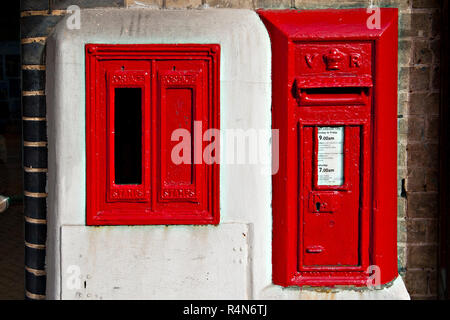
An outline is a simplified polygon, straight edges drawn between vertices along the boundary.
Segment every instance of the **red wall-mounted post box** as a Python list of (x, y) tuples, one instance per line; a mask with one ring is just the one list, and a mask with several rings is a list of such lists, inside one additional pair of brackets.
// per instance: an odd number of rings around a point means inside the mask
[[(87, 44), (86, 49), (86, 99), (87, 225), (172, 224), (219, 224), (219, 163), (206, 161), (195, 153), (202, 152), (209, 142), (203, 140), (203, 134), (209, 129), (219, 129), (219, 72), (220, 46), (216, 44), (140, 45), (117, 45)], [(190, 134), (188, 158), (193, 161), (178, 163), (172, 157), (173, 148), (180, 142), (172, 136), (176, 129), (184, 129)]]
[[(259, 13), (269, 32), (272, 45), (273, 129), (279, 129), (279, 171), (273, 178), (273, 282), (282, 286), (297, 285), (327, 286), (342, 285), (365, 286), (374, 275), (367, 270), (378, 270), (382, 285), (393, 280), (397, 277), (396, 221), (397, 163), (397, 9), (381, 9), (377, 18), (363, 9), (344, 10), (260, 10)], [(369, 19), (381, 19), (379, 27), (370, 23)]]

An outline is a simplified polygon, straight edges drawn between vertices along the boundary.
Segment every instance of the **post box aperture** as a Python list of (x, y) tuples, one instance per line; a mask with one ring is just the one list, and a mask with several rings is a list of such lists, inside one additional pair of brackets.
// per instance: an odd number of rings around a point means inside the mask
[(260, 10), (259, 14), (268, 29), (272, 44), (273, 129), (279, 129), (279, 172), (273, 176), (273, 282), (284, 286), (295, 285), (329, 286), (338, 285), (365, 286), (374, 274), (367, 271), (374, 265), (379, 267), (381, 283), (387, 283), (397, 277), (396, 256), (396, 173), (397, 11), (393, 9), (381, 9), (382, 24), (380, 29), (369, 29), (365, 21), (369, 16), (364, 9), (303, 11), (289, 10), (272, 11)]
[[(86, 49), (86, 82), (87, 206), (87, 225), (124, 224), (217, 224), (219, 220), (219, 165), (215, 162), (205, 162), (202, 155), (204, 149), (210, 142), (203, 140), (203, 133), (209, 129), (219, 129), (219, 68), (220, 46), (216, 44), (182, 45), (115, 45), (87, 44)], [(180, 142), (184, 147), (176, 149)], [(187, 133), (182, 136), (176, 132)]]

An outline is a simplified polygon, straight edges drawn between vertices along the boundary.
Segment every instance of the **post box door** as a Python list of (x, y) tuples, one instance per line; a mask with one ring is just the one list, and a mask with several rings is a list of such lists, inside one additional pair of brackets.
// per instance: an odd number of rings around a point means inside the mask
[(341, 267), (358, 266), (360, 262), (359, 254), (360, 222), (360, 130), (359, 126), (305, 126), (303, 130), (303, 156), (300, 167), (302, 171), (301, 194), (301, 206), (303, 214), (303, 232), (300, 232), (300, 269), (305, 270), (318, 267)]

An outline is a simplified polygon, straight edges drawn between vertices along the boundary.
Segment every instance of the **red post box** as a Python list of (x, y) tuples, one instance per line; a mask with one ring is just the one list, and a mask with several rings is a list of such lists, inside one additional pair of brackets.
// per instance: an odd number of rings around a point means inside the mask
[[(117, 45), (87, 44), (86, 49), (86, 95), (87, 225), (145, 224), (219, 224), (219, 163), (204, 161), (201, 155), (206, 143), (202, 134), (209, 129), (219, 129), (219, 68), (220, 46), (216, 44), (140, 45)], [(190, 134), (187, 159), (192, 160), (179, 163), (172, 158), (174, 147), (180, 142), (172, 135), (176, 129), (182, 129)], [(197, 127), (199, 139), (194, 136)]]
[[(258, 11), (269, 32), (272, 45), (273, 129), (279, 129), (279, 171), (273, 178), (273, 282), (282, 286), (297, 285), (327, 286), (342, 285), (365, 286), (373, 276), (368, 270), (378, 270), (382, 285), (391, 281), (397, 277), (396, 221), (397, 171), (397, 9), (382, 9), (374, 14), (363, 9), (344, 10), (262, 10)], [(370, 23), (371, 19), (381, 19), (379, 26)]]

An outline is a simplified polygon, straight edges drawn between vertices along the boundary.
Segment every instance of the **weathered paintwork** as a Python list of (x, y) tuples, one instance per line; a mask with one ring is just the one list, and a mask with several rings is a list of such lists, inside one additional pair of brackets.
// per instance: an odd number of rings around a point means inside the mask
[[(386, 284), (397, 277), (396, 232), (396, 158), (397, 64), (397, 9), (381, 9), (381, 25), (379, 29), (369, 29), (366, 22), (370, 16), (365, 9), (304, 11), (294, 10), (258, 10), (259, 14), (268, 29), (272, 45), (273, 129), (279, 129), (280, 135), (279, 172), (273, 176), (273, 248), (272, 252), (273, 282), (283, 286), (298, 285), (325, 286), (346, 285), (365, 286), (371, 279), (367, 270), (370, 265), (379, 266), (381, 283)], [(318, 183), (318, 127), (344, 127), (343, 153), (343, 182), (338, 185), (323, 185)]]
[[(219, 68), (220, 46), (216, 44), (114, 45), (86, 44), (86, 95), (87, 195), (87, 225), (178, 224), (219, 224), (219, 164), (205, 162), (201, 155), (207, 142), (203, 141), (203, 133), (210, 128), (219, 129)], [(141, 112), (142, 121), (141, 148), (141, 182), (134, 184), (117, 184), (115, 174), (115, 137), (114, 96), (116, 88), (141, 88)], [(180, 142), (172, 140), (172, 133), (179, 128), (187, 130), (190, 134), (191, 163), (176, 164), (171, 156), (173, 148)], [(196, 134), (198, 124), (202, 125)]]

